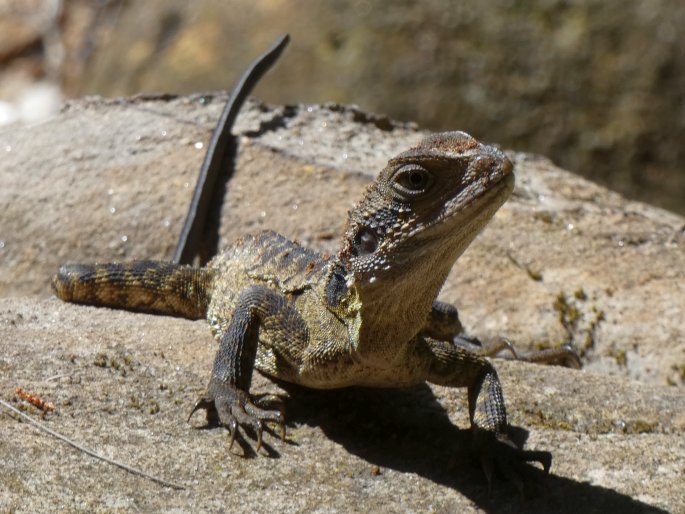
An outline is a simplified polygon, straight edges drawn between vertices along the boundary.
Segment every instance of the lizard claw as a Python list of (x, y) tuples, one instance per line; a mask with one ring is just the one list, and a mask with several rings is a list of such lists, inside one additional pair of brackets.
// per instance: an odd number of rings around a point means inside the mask
[(264, 422), (271, 421), (276, 422), (281, 428), (281, 438), (285, 440), (285, 426), (283, 413), (279, 410), (268, 410), (258, 407), (252, 402), (248, 393), (231, 385), (211, 381), (206, 395), (199, 399), (195, 404), (188, 419), (189, 420), (196, 411), (202, 409), (206, 410), (208, 425), (213, 426), (221, 425), (227, 428), (231, 435), (229, 446), (230, 451), (241, 426), (251, 427), (257, 435), (256, 451), (259, 452), (263, 444)]
[[(207, 412), (207, 416), (210, 417), (210, 409), (215, 411), (213, 403), (213, 399), (205, 396), (197, 400), (194, 405), (188, 417), (187, 422), (189, 422), (195, 412), (201, 409), (205, 409)], [(208, 424), (214, 425), (217, 423), (212, 423), (208, 418)]]
[(515, 445), (506, 435), (496, 435), (490, 432), (478, 431), (475, 435), (475, 447), (479, 455), (481, 465), (488, 484), (488, 495), (492, 490), (493, 477), (495, 470), (499, 471), (517, 490), (522, 499), (524, 495), (524, 481), (522, 477), (525, 471), (525, 463), (536, 462), (541, 464), (545, 473), (548, 474), (551, 467), (552, 455), (547, 451), (524, 450)]

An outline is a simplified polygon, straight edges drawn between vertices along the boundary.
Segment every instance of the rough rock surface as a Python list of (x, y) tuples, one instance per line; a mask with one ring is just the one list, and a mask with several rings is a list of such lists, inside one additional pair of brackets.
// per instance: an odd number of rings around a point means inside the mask
[[(497, 361), (513, 425), (529, 430), (528, 446), (554, 452), (552, 476), (545, 478), (531, 466), (526, 500), (520, 500), (514, 487), (499, 479), (489, 497), (481, 471), (470, 455), (465, 391), (425, 386), (395, 391), (351, 390), (321, 393), (294, 391), (283, 397), (289, 421), (287, 443), (268, 436), (266, 454), (244, 459), (228, 454), (225, 430), (194, 430), (203, 423), (200, 416), (185, 424), (186, 414), (206, 384), (215, 346), (204, 323), (69, 305), (50, 297), (49, 278), (60, 262), (170, 257), (206, 144), (226, 96), (200, 95), (110, 100), (88, 99), (71, 103), (58, 118), (38, 126), (0, 131), (0, 398), (15, 402), (15, 386), (34, 392), (58, 407), (43, 420), (49, 427), (107, 455), (187, 487), (179, 492), (97, 461), (6, 415), (0, 416), (0, 510), (28, 512), (62, 509), (71, 511), (356, 512), (677, 512), (685, 510), (685, 394), (685, 242), (683, 218), (621, 197), (559, 169), (545, 159), (515, 153), (517, 186), (513, 197), (455, 267), (440, 297), (457, 304), (468, 330), (484, 339), (504, 333), (521, 348), (572, 342), (583, 355), (584, 371)], [(236, 173), (229, 183), (221, 219), (222, 243), (244, 232), (270, 227), (320, 249), (334, 250), (348, 208), (389, 157), (422, 137), (413, 127), (337, 106), (267, 108), (253, 102), (240, 118), (237, 129), (242, 135)], [(259, 376), (256, 391), (283, 393)]]
[(233, 0), (231, 9), (214, 0), (150, 0), (89, 5), (113, 13), (109, 18), (99, 14), (100, 25), (71, 59), (91, 53), (77, 84), (81, 94), (123, 95), (146, 91), (188, 92), (230, 85), (243, 67), (281, 32), (291, 32), (294, 41), (271, 78), (260, 84), (258, 95), (274, 103), (335, 100), (420, 123), (433, 129), (459, 127), (479, 138), (490, 137), (504, 146), (548, 155), (565, 167), (642, 200), (685, 214), (685, 124), (682, 113), (685, 106), (685, 30), (685, 3), (680, 0), (533, 0), (523, 3), (498, 0), (465, 0), (447, 3), (443, 0), (346, 0), (337, 2)]
[(433, 129), (459, 127), (478, 137), (489, 137), (506, 147), (546, 154), (565, 167), (638, 199), (685, 214), (685, 117), (685, 30), (685, 3), (681, 0), (533, 0), (523, 3), (499, 0), (465, 0), (447, 3), (443, 0), (344, 0), (331, 2), (256, 0), (194, 0), (101, 1), (83, 0), (0, 0), (0, 123), (44, 115), (52, 109), (57, 91), (68, 97), (96, 94), (111, 96), (150, 91), (190, 92), (228, 87), (250, 61), (282, 32), (290, 32), (294, 39), (275, 72), (258, 86), (258, 96), (274, 103), (333, 101), (355, 104)]

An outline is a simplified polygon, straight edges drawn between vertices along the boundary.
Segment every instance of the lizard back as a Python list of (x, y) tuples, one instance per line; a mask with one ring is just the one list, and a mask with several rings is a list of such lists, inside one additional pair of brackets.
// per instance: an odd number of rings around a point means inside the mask
[(246, 235), (238, 239), (228, 248), (217, 256), (209, 263), (208, 268), (221, 280), (227, 275), (239, 269), (248, 280), (269, 283), (283, 293), (290, 294), (310, 288), (320, 281), (327, 259), (319, 253), (303, 246), (271, 230), (266, 230), (255, 234)]
[(243, 290), (254, 285), (262, 285), (281, 293), (293, 301), (304, 292), (313, 289), (321, 280), (325, 272), (327, 262), (325, 257), (313, 250), (307, 248), (273, 231), (266, 230), (258, 233), (241, 237), (208, 264), (208, 269), (215, 278), (210, 295), (207, 318), (215, 334), (222, 332), (230, 321), (238, 297)]

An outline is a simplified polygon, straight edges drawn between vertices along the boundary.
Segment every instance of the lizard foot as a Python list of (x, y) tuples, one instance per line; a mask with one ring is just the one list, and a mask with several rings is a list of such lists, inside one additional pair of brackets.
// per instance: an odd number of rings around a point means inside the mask
[(496, 435), (490, 432), (479, 431), (474, 434), (475, 447), (480, 459), (480, 463), (488, 483), (488, 495), (492, 492), (493, 475), (495, 470), (499, 471), (505, 478), (509, 482), (516, 487), (522, 499), (524, 498), (524, 482), (522, 477), (525, 473), (526, 463), (531, 462), (537, 462), (541, 464), (545, 473), (548, 474), (551, 466), (552, 456), (550, 452), (542, 451), (524, 450), (520, 448), (506, 435)]
[(570, 344), (565, 344), (559, 347), (523, 352), (516, 350), (514, 344), (505, 337), (500, 337), (484, 345), (478, 339), (461, 336), (456, 336), (452, 341), (454, 345), (483, 356), (503, 358), (510, 360), (519, 360), (534, 363), (550, 365), (557, 365), (577, 369), (582, 369), (582, 364), (580, 357)]
[(249, 394), (242, 390), (228, 384), (211, 381), (206, 394), (196, 402), (189, 416), (188, 421), (196, 411), (202, 409), (206, 410), (208, 424), (212, 426), (222, 425), (228, 429), (231, 435), (229, 451), (232, 447), (237, 435), (240, 426), (251, 427), (257, 435), (257, 442), (256, 451), (258, 452), (262, 445), (264, 423), (270, 421), (277, 423), (280, 428), (281, 439), (285, 441), (285, 426), (283, 413), (279, 410), (268, 410), (259, 407), (252, 402)]

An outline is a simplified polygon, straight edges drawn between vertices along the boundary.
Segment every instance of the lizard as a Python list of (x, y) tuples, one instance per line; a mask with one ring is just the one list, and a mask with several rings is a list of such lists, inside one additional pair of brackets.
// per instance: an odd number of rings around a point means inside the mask
[(367, 188), (360, 202), (349, 211), (346, 228), (337, 255), (323, 255), (270, 230), (240, 237), (202, 268), (161, 261), (138, 261), (104, 264), (68, 264), (60, 267), (51, 284), (58, 298), (69, 302), (196, 319), (206, 318), (219, 345), (206, 391), (189, 414), (205, 409), (209, 424), (225, 426), (230, 432), (230, 449), (241, 427), (255, 430), (259, 452), (265, 423), (276, 422), (285, 438), (284, 412), (261, 407), (249, 392), (254, 369), (273, 379), (316, 389), (344, 388), (349, 386), (400, 387), (428, 382), (445, 386), (466, 387), (471, 428), (490, 484), (493, 462), (540, 462), (547, 473), (551, 465), (550, 452), (525, 450), (513, 444), (507, 434), (508, 425), (503, 392), (495, 367), (464, 333), (456, 307), (436, 299), (454, 263), (510, 196), (515, 182), (512, 163), (499, 148), (481, 143), (462, 131), (429, 134), (415, 146), (394, 157)]

